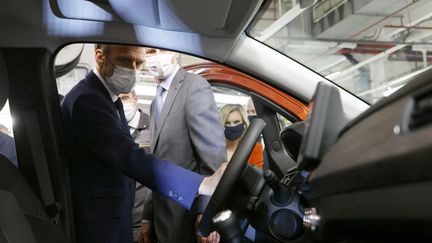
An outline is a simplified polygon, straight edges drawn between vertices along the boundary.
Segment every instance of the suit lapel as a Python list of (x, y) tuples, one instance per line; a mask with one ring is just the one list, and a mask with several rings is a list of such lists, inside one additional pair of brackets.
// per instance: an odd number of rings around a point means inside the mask
[(150, 149), (151, 153), (154, 153), (154, 150), (156, 138), (156, 117), (154, 113), (155, 112), (154, 107), (155, 103), (154, 100), (153, 100), (150, 106), (150, 126), (149, 124), (150, 134), (152, 139), (151, 140), (151, 145)]
[(129, 127), (124, 114), (123, 109), (121, 103), (121, 108), (116, 107), (115, 103), (112, 100), (112, 98), (108, 91), (102, 83), (102, 82), (98, 77), (93, 71), (92, 71), (87, 74), (85, 81), (86, 84), (93, 88), (104, 96), (113, 109), (121, 124), (124, 131), (129, 133)]
[[(105, 87), (94, 72), (92, 71), (88, 73), (85, 80), (88, 85), (94, 88), (95, 88), (95, 90), (103, 94), (104, 97), (108, 100), (112, 102), (112, 99), (109, 93)], [(115, 109), (114, 103), (113, 106)]]
[(140, 116), (140, 118), (138, 124), (137, 130), (140, 130), (149, 129), (149, 115), (145, 113), (140, 109), (138, 109), (137, 112), (139, 112)]
[(112, 98), (108, 91), (102, 83), (102, 82), (98, 77), (92, 70), (86, 77), (87, 83), (88, 85), (92, 87), (97, 91), (101, 92), (106, 99), (111, 105), (114, 109), (116, 112), (116, 114), (122, 124), (123, 128), (129, 131), (129, 127), (128, 127), (126, 119), (124, 116), (123, 108), (119, 109), (112, 100)]
[(163, 127), (169, 113), (172, 107), (176, 97), (180, 89), (185, 76), (185, 70), (181, 68), (180, 68), (173, 80), (168, 91), (168, 93), (162, 109), (160, 117), (156, 124), (156, 132), (155, 136), (153, 140), (152, 148), (152, 152), (153, 152), (159, 138), (160, 133)]

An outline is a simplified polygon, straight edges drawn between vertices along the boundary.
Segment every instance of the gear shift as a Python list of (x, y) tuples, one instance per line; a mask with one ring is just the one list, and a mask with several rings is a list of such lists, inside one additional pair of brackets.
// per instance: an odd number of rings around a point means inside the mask
[(264, 178), (268, 186), (272, 189), (273, 193), (271, 196), (271, 199), (274, 204), (278, 206), (285, 206), (292, 200), (291, 195), (291, 191), (287, 188), (285, 186), (281, 186), (280, 182), (274, 173), (270, 170), (266, 170), (264, 174)]

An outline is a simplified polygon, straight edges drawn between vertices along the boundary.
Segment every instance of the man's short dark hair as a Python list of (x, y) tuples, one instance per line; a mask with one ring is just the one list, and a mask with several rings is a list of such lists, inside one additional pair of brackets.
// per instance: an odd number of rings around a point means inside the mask
[(108, 46), (110, 45), (105, 44), (97, 43), (99, 44), (95, 44), (95, 51), (96, 49), (100, 49), (105, 53), (109, 52), (108, 51)]

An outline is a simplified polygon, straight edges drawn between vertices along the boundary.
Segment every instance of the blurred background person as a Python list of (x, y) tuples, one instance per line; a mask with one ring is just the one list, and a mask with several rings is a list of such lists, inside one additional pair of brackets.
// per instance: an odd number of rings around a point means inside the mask
[(0, 153), (7, 157), (15, 166), (18, 166), (14, 138), (8, 135), (9, 130), (8, 130), (6, 126), (0, 124)]
[(122, 101), (124, 113), (130, 129), (130, 132), (136, 143), (148, 153), (150, 152), (150, 144), (151, 140), (149, 128), (150, 116), (138, 108), (138, 97), (133, 89), (130, 93), (126, 94), (120, 94), (119, 97)]
[[(228, 160), (230, 160), (238, 145), (245, 131), (249, 127), (249, 122), (247, 114), (245, 110), (242, 105), (236, 104), (227, 104), (221, 108), (220, 113), (221, 118), (221, 122), (225, 129), (225, 135), (227, 147), (226, 146)], [(263, 166), (263, 148), (261, 143), (257, 143), (254, 148), (250, 157), (249, 158), (248, 163), (255, 166), (261, 170)]]
[(254, 119), (257, 118), (257, 115), (254, 104), (252, 100), (252, 98), (249, 98), (247, 102), (247, 105), (246, 110), (249, 122), (250, 122)]
[[(133, 89), (129, 94), (120, 94), (119, 97), (122, 101), (124, 113), (129, 126), (130, 132), (136, 143), (149, 154), (150, 152), (150, 142), (151, 140), (149, 128), (149, 124), (150, 116), (138, 108), (138, 97)], [(135, 198), (133, 210), (133, 219), (134, 223), (133, 232), (133, 236), (134, 242), (138, 242), (138, 234), (143, 223), (148, 223), (150, 222), (144, 219), (144, 211), (147, 210), (150, 214), (153, 209), (144, 207), (151, 199), (151, 190), (138, 182), (135, 182)], [(147, 237), (146, 242), (154, 242), (154, 232), (149, 229), (149, 234), (142, 237)]]

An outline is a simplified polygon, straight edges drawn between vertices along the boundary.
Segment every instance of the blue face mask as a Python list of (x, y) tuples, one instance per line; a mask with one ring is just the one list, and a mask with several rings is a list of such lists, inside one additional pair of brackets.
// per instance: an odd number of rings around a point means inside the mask
[(225, 126), (225, 137), (230, 140), (235, 140), (239, 138), (243, 133), (245, 128), (245, 126), (243, 123), (236, 126)]

